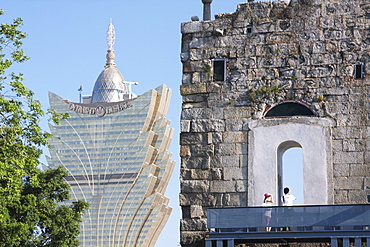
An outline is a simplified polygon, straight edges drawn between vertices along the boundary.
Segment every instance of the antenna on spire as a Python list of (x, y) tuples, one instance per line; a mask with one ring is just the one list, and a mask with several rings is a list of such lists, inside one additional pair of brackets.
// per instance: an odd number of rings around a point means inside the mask
[(115, 58), (114, 49), (113, 47), (115, 43), (115, 37), (116, 39), (115, 31), (114, 27), (112, 23), (112, 19), (110, 19), (110, 23), (108, 27), (107, 38), (108, 51), (106, 56), (107, 60), (105, 67), (106, 68), (115, 68), (116, 66), (114, 60)]
[(107, 37), (108, 50), (113, 50), (113, 47), (115, 43), (115, 31), (114, 27), (112, 23), (112, 19), (110, 19), (110, 23), (108, 28)]

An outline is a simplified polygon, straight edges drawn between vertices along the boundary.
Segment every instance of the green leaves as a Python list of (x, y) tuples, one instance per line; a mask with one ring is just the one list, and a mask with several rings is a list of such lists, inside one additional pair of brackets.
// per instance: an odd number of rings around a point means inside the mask
[[(33, 177), (28, 177), (25, 190), (23, 192), (25, 197), (34, 196), (35, 198), (35, 204), (32, 205), (32, 211), (29, 210), (23, 211), (29, 214), (25, 218), (32, 219), (34, 224), (36, 221), (37, 231), (32, 231), (28, 239), (22, 243), (27, 246), (78, 246), (78, 241), (75, 240), (79, 233), (79, 224), (81, 221), (81, 215), (88, 206), (86, 202), (80, 201), (74, 202), (69, 206), (61, 205), (58, 203), (69, 199), (69, 185), (62, 179), (69, 174), (66, 170), (60, 167), (56, 169), (50, 169), (39, 173), (39, 181), (32, 181)], [(26, 204), (31, 201), (24, 201), (21, 203)]]
[(54, 109), (50, 108), (48, 110), (48, 115), (50, 116), (49, 121), (51, 121), (55, 123), (55, 124), (59, 124), (61, 120), (67, 119), (69, 116), (69, 114), (67, 113), (57, 113)]
[[(82, 201), (74, 202), (69, 205), (60, 205), (60, 203), (69, 200), (69, 186), (63, 179), (69, 174), (62, 168), (43, 171), (38, 170), (39, 158), (42, 153), (41, 148), (47, 145), (50, 134), (42, 130), (40, 126), (40, 119), (45, 113), (41, 107), (41, 103), (34, 98), (34, 93), (23, 84), (24, 79), (21, 73), (8, 72), (13, 63), (22, 63), (28, 59), (21, 48), (26, 34), (18, 29), (22, 26), (22, 21), (19, 17), (10, 24), (1, 24), (0, 29), (0, 247), (11, 246), (63, 246), (67, 247), (78, 246), (79, 224), (81, 220), (81, 216), (88, 204)], [(57, 123), (61, 119), (65, 119), (69, 115), (56, 113), (53, 109), (48, 109), (51, 119)], [(0, 9), (0, 17), (4, 12)]]

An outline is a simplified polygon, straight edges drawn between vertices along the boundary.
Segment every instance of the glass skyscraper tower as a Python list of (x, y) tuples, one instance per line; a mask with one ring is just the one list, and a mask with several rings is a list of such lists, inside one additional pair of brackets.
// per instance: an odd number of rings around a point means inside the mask
[(120, 72), (115, 67), (113, 46), (115, 37), (113, 25), (110, 24), (108, 34), (108, 50), (105, 68), (98, 77), (93, 90), (92, 96), (84, 97), (82, 102), (76, 103), (63, 99), (55, 94), (49, 92), (50, 106), (58, 112), (69, 113), (70, 117), (62, 121), (60, 125), (50, 125), (50, 129), (53, 135), (51, 142), (50, 155), (47, 159), (49, 166), (54, 168), (61, 165), (67, 169), (70, 174), (66, 179), (71, 186), (71, 194), (74, 199), (81, 199), (90, 203), (90, 207), (85, 214), (81, 226), (81, 233), (79, 239), (82, 246), (126, 246), (154, 246), (159, 234), (163, 228), (172, 210), (168, 205), (169, 199), (163, 196), (174, 167), (174, 162), (168, 152), (173, 133), (166, 118), (171, 95), (171, 90), (162, 85), (139, 96), (134, 95), (131, 91), (131, 84), (125, 81)]

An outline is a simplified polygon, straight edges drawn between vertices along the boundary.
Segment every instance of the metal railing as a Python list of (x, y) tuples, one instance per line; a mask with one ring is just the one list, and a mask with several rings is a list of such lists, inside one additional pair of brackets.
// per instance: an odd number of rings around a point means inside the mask
[(208, 209), (208, 215), (207, 219), (208, 228), (220, 232), (234, 232), (239, 231), (248, 232), (265, 231), (265, 227), (272, 227), (273, 231), (277, 231), (288, 227), (292, 230), (305, 231), (323, 231), (328, 230), (332, 231), (349, 230), (370, 230), (370, 204), (363, 204), (359, 205), (327, 205), (280, 207), (257, 207), (235, 208), (218, 208)]

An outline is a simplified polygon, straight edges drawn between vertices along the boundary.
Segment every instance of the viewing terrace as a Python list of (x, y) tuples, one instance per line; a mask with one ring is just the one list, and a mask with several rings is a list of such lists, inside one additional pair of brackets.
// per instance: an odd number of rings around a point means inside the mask
[[(209, 238), (206, 239), (206, 247), (233, 247), (238, 244), (269, 243), (276, 243), (285, 246), (289, 246), (289, 243), (328, 243), (333, 247), (346, 247), (353, 246), (357, 247), (370, 246), (370, 204), (362, 204), (358, 205), (314, 205), (310, 206), (276, 207), (257, 207), (235, 208), (218, 208), (208, 209), (208, 218)], [(270, 223), (271, 231), (267, 231), (266, 217), (271, 211), (271, 219)]]

